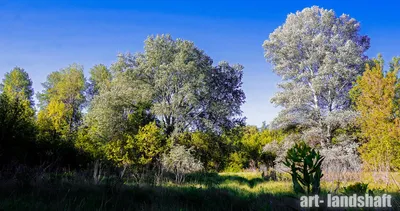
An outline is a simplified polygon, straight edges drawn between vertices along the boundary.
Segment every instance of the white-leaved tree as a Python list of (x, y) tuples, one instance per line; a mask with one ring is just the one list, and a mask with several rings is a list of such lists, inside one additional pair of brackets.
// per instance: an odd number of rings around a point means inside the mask
[(266, 59), (274, 65), (274, 72), (283, 78), (283, 82), (278, 85), (280, 90), (271, 100), (274, 104), (283, 107), (278, 117), (274, 120), (272, 125), (279, 127), (297, 126), (304, 129), (304, 138), (322, 145), (331, 144), (334, 137), (334, 133), (337, 129), (346, 127), (354, 118), (356, 114), (350, 110), (350, 99), (348, 93), (357, 77), (363, 72), (365, 62), (367, 58), (364, 53), (369, 47), (369, 38), (359, 34), (360, 28), (359, 22), (345, 14), (337, 17), (334, 11), (312, 6), (294, 14), (289, 14), (284, 24), (276, 29), (263, 44)]
[[(358, 76), (362, 74), (367, 58), (364, 54), (371, 44), (368, 37), (360, 34), (360, 23), (349, 16), (344, 14), (338, 17), (333, 10), (328, 10), (314, 6), (288, 15), (285, 23), (276, 29), (263, 44), (267, 61), (273, 64), (273, 71), (282, 78), (282, 82), (278, 85), (279, 90), (270, 102), (283, 108), (276, 119), (270, 125), (276, 128), (298, 128), (300, 132), (300, 138), (315, 146), (319, 146), (323, 149), (336, 148), (335, 143), (342, 142), (341, 145), (352, 146), (351, 150), (341, 150), (342, 154), (337, 156), (334, 160), (345, 159), (349, 157), (347, 152), (356, 153), (351, 131), (347, 130), (354, 124), (357, 113), (350, 108), (351, 102), (349, 95), (349, 91)], [(347, 168), (357, 169), (357, 165), (353, 165), (348, 158)]]

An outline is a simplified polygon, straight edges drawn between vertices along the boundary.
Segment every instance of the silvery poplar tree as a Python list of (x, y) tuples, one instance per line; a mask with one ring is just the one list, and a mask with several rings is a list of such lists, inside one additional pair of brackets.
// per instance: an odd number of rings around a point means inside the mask
[(152, 103), (152, 107), (151, 112), (155, 114), (157, 118), (165, 129), (168, 135), (173, 135), (189, 130), (211, 130), (219, 132), (226, 128), (230, 128), (238, 121), (242, 120), (240, 117), (242, 112), (240, 108), (244, 101), (245, 97), (243, 90), (241, 90), (243, 69), (241, 65), (230, 65), (226, 62), (221, 62), (217, 66), (213, 66), (213, 60), (190, 41), (179, 39), (174, 40), (170, 35), (149, 36), (145, 41), (144, 52), (139, 53), (132, 55), (128, 53), (119, 56), (118, 61), (114, 64), (112, 69), (116, 72), (126, 72), (134, 84), (139, 88), (142, 95)]
[(263, 44), (266, 59), (274, 65), (273, 72), (282, 77), (283, 82), (278, 85), (280, 89), (272, 99), (271, 102), (283, 108), (277, 118), (273, 121), (272, 126), (280, 128), (295, 126), (302, 129), (302, 138), (310, 142), (324, 147), (330, 145), (335, 137), (335, 131), (340, 128), (344, 128), (353, 122), (356, 113), (350, 109), (350, 99), (348, 93), (357, 77), (363, 72), (365, 63), (367, 58), (364, 54), (369, 47), (369, 38), (360, 34), (360, 23), (346, 14), (337, 17), (334, 11), (313, 6), (288, 15), (285, 23), (276, 29)]

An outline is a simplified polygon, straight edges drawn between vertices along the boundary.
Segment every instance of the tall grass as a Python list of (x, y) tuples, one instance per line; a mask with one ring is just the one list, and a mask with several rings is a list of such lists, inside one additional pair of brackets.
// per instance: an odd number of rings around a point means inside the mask
[[(291, 181), (267, 181), (262, 178), (260, 173), (253, 172), (231, 173), (203, 173), (188, 175), (184, 184), (175, 184), (172, 178), (160, 185), (142, 184), (110, 179), (104, 180), (98, 185), (91, 184), (91, 180), (85, 179), (85, 175), (76, 173), (52, 174), (32, 174), (24, 176), (30, 181), (19, 182), (22, 176), (0, 181), (0, 210), (289, 210), (298, 209), (299, 204), (298, 197), (292, 190)], [(323, 182), (322, 187), (322, 193), (328, 193), (333, 183)], [(397, 194), (394, 203), (400, 207), (398, 189), (392, 189), (391, 194)], [(371, 183), (371, 187), (377, 190), (384, 187)]]

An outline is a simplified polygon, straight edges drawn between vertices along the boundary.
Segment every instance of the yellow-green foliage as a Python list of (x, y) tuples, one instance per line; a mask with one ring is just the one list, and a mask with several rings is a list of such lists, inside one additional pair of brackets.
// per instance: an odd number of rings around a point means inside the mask
[(67, 106), (61, 101), (52, 100), (45, 109), (40, 111), (38, 115), (38, 126), (42, 133), (45, 133), (45, 131), (54, 131), (58, 134), (59, 134), (64, 138), (66, 138), (66, 136), (70, 130), (70, 126), (67, 121), (67, 117), (71, 115), (71, 109), (67, 108), (69, 106)]
[(396, 94), (399, 90), (399, 85), (397, 75), (399, 68), (399, 59), (395, 58), (390, 71), (385, 74), (383, 68), (383, 61), (380, 57), (374, 60), (374, 65), (367, 64), (363, 76), (358, 78), (356, 84), (350, 92), (352, 98), (355, 103), (355, 108), (360, 114), (358, 119), (358, 123), (361, 129), (361, 137), (366, 141), (359, 149), (366, 168), (374, 170), (382, 170), (386, 171), (395, 169), (400, 167), (400, 137), (399, 100)]
[(204, 165), (205, 169), (213, 171), (218, 171), (223, 165), (224, 155), (222, 139), (218, 136), (212, 133), (209, 133), (197, 131), (191, 133), (187, 132), (182, 134), (178, 136), (177, 141), (178, 143), (194, 150), (194, 156), (201, 161)]
[(77, 129), (81, 116), (81, 107), (85, 100), (85, 97), (83, 93), (85, 88), (85, 79), (83, 73), (83, 68), (80, 66), (75, 64), (56, 72), (51, 73), (48, 77), (46, 83), (44, 83), (45, 89), (38, 97), (40, 102), (41, 109), (38, 115), (38, 127), (41, 132), (39, 137), (48, 137), (50, 133), (59, 135), (64, 139), (70, 137)]
[(161, 129), (157, 127), (154, 121), (140, 128), (138, 134), (134, 136), (127, 135), (121, 139), (111, 141), (105, 144), (105, 153), (107, 158), (112, 161), (116, 163), (120, 166), (127, 165), (145, 165), (153, 161), (154, 158), (158, 156), (167, 149), (169, 145), (166, 143), (166, 139)]
[(136, 154), (137, 162), (139, 164), (146, 164), (152, 161), (155, 157), (159, 155), (166, 150), (170, 146), (167, 144), (165, 136), (161, 128), (158, 127), (154, 121), (140, 128), (139, 133), (134, 137), (128, 137), (129, 143), (128, 147), (132, 147)]
[(284, 138), (284, 134), (280, 131), (276, 131), (265, 129), (260, 131), (257, 127), (253, 126), (245, 126), (247, 127), (242, 127), (239, 133), (232, 136), (233, 153), (229, 157), (229, 162), (225, 171), (237, 171), (241, 168), (248, 167), (251, 161), (255, 166), (253, 167), (258, 167), (263, 164), (271, 163), (270, 159), (273, 159), (273, 155), (272, 157), (263, 152), (263, 148), (265, 145), (274, 141), (280, 142)]
[(34, 115), (33, 102), (32, 98), (33, 94), (32, 82), (28, 74), (24, 69), (17, 67), (16, 66), (13, 70), (5, 74), (3, 81), (3, 84), (0, 84), (0, 91), (7, 97), (10, 102), (14, 103), (18, 103), (23, 108), (21, 113), (19, 115), (22, 117), (29, 119), (29, 121), (33, 120)]
[(239, 172), (243, 169), (245, 164), (247, 161), (247, 160), (244, 156), (242, 152), (234, 152), (230, 154), (228, 160), (228, 164), (225, 170), (223, 171), (228, 172)]
[(32, 86), (32, 82), (29, 77), (28, 73), (23, 69), (18, 67), (17, 67), (10, 71), (11, 72), (5, 74), (5, 77), (3, 81), (3, 85), (2, 90), (5, 95), (11, 100), (13, 100), (17, 99), (20, 101), (28, 101), (32, 102), (33, 91)]

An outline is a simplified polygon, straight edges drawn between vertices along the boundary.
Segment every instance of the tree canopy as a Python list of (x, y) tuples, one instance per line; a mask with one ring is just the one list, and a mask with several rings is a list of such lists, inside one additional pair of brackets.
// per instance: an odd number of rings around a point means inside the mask
[(217, 130), (222, 131), (222, 129), (231, 127), (235, 121), (241, 114), (240, 106), (244, 103), (245, 96), (241, 88), (242, 71), (243, 67), (239, 65), (230, 66), (227, 62), (223, 62), (215, 67), (212, 66), (213, 60), (201, 50), (196, 47), (193, 42), (179, 39), (175, 40), (169, 35), (160, 35), (162, 36), (150, 37), (145, 41), (144, 52), (135, 55), (127, 54), (119, 56), (119, 60), (113, 66), (115, 72), (126, 72), (136, 85), (140, 87), (142, 95), (152, 103), (152, 111), (166, 130), (167, 134), (176, 134), (188, 130)]
[(269, 39), (264, 42), (265, 56), (274, 66), (273, 71), (284, 80), (278, 86), (281, 90), (272, 98), (271, 102), (284, 108), (271, 125), (275, 127), (284, 127), (297, 126), (305, 129), (303, 139), (313, 140), (322, 145), (331, 144), (336, 129), (342, 128), (354, 118), (355, 114), (350, 109), (350, 99), (348, 93), (357, 77), (363, 72), (363, 67), (367, 57), (363, 54), (369, 47), (369, 37), (360, 34), (360, 24), (354, 19), (347, 15), (336, 16), (333, 10), (327, 10), (314, 6), (292, 14), (289, 14), (285, 23), (270, 34)]
[(367, 168), (373, 170), (389, 171), (400, 167), (400, 133), (399, 104), (399, 99), (398, 95), (400, 86), (397, 75), (400, 68), (400, 58), (394, 58), (390, 65), (391, 69), (385, 73), (383, 69), (384, 65), (382, 57), (378, 55), (378, 58), (373, 60), (373, 64), (366, 64), (366, 70), (362, 76), (358, 78), (356, 84), (351, 91), (351, 95), (354, 102), (355, 109), (360, 113), (357, 121), (360, 126), (362, 139), (364, 143), (360, 148), (361, 156), (365, 163)]

